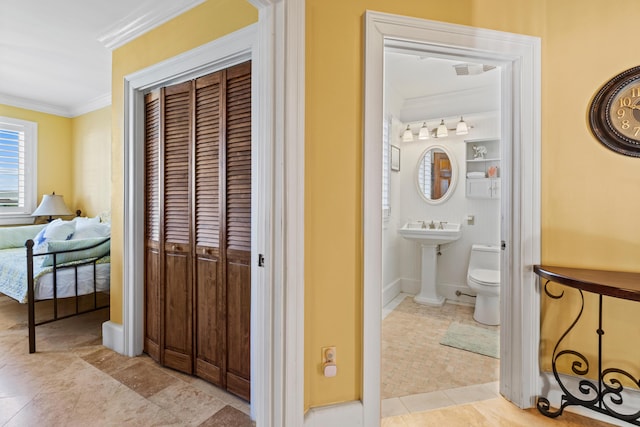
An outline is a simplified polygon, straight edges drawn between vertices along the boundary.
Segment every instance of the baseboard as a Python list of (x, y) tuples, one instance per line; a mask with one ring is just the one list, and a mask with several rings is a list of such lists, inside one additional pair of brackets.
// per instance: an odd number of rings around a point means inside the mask
[[(564, 393), (551, 372), (541, 372), (542, 396), (546, 397), (553, 408), (558, 408), (561, 403), (561, 397)], [(590, 418), (620, 426), (631, 426), (632, 424), (612, 417), (584, 407), (571, 405), (564, 410)], [(640, 391), (625, 388), (626, 399), (622, 404), (616, 406), (616, 410), (621, 413), (630, 414), (637, 412), (640, 400)], [(582, 378), (565, 375), (560, 376), (567, 389), (577, 396), (581, 395), (577, 391), (579, 386), (579, 382)]]
[(395, 281), (383, 287), (382, 302), (382, 307), (384, 307), (396, 297), (400, 294), (401, 290), (401, 284), (400, 286), (401, 279), (396, 279)]
[(108, 348), (120, 354), (124, 354), (124, 334), (123, 325), (115, 323), (111, 321), (107, 321), (102, 324), (103, 345)]
[(308, 411), (305, 415), (304, 423), (304, 427), (324, 427), (328, 426), (335, 427), (363, 427), (363, 406), (361, 401), (352, 401), (339, 404), (313, 408)]

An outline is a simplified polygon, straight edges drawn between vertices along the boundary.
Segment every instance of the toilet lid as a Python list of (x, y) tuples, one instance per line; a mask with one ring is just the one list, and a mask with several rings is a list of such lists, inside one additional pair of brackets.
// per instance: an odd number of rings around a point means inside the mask
[(484, 284), (499, 284), (500, 280), (500, 271), (498, 270), (479, 269), (475, 269), (470, 272), (470, 277), (477, 282)]

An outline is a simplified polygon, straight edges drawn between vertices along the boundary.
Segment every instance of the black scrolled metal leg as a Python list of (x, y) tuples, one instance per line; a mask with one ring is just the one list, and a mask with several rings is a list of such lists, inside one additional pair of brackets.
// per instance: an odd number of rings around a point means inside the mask
[[(579, 390), (582, 395), (588, 398), (581, 398), (572, 394), (562, 380), (558, 372), (558, 359), (569, 357), (573, 359), (571, 363), (571, 368), (574, 373), (581, 376), (587, 375), (590, 369), (590, 365), (588, 359), (582, 354), (573, 350), (566, 350), (558, 351), (561, 344), (565, 338), (575, 326), (582, 316), (584, 308), (584, 296), (582, 291), (578, 290), (581, 300), (580, 309), (576, 317), (568, 328), (561, 336), (554, 348), (552, 358), (552, 370), (555, 378), (563, 393), (560, 406), (556, 411), (552, 410), (549, 400), (544, 397), (538, 397), (537, 408), (543, 415), (554, 418), (562, 414), (565, 407), (572, 405), (589, 405), (598, 402), (598, 391), (596, 386), (587, 380), (581, 380), (579, 384)], [(557, 294), (551, 291), (549, 285), (550, 281), (548, 279), (544, 285), (544, 291), (547, 296), (553, 299), (561, 299), (565, 295), (564, 290)]]
[[(544, 415), (551, 418), (560, 416), (566, 407), (572, 405), (579, 405), (603, 414), (640, 426), (640, 409), (631, 409), (629, 414), (621, 412), (624, 401), (625, 388), (623, 382), (630, 385), (629, 389), (636, 393), (640, 386), (640, 380), (627, 371), (617, 368), (603, 369), (602, 364), (603, 357), (602, 352), (604, 331), (602, 318), (603, 312), (603, 296), (599, 294), (599, 322), (597, 331), (598, 339), (597, 382), (581, 379), (578, 383), (579, 396), (571, 393), (559, 375), (557, 368), (559, 359), (568, 357), (572, 358), (571, 369), (574, 374), (583, 377), (589, 373), (590, 367), (588, 359), (582, 354), (573, 350), (566, 350), (558, 351), (560, 344), (581, 318), (584, 308), (584, 296), (582, 290), (578, 289), (581, 299), (581, 306), (578, 315), (569, 327), (562, 335), (553, 350), (552, 369), (555, 379), (564, 393), (561, 398), (560, 406), (557, 410), (553, 410), (548, 399), (544, 397), (538, 397), (536, 408)], [(544, 287), (545, 294), (553, 299), (561, 299), (564, 295), (564, 290), (555, 295), (548, 287), (550, 281), (546, 280)]]

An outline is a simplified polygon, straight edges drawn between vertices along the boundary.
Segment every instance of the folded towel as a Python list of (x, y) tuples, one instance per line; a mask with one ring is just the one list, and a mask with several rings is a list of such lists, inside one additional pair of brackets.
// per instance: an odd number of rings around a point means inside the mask
[(467, 174), (467, 178), (485, 178), (486, 176), (484, 172), (468, 172)]

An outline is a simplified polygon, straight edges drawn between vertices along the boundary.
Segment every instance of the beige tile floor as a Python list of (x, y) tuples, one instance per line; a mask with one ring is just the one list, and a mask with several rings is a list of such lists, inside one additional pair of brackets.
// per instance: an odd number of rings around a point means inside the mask
[[(249, 407), (247, 403), (201, 380), (160, 367), (146, 356), (130, 358), (118, 354), (100, 345), (100, 325), (108, 316), (106, 310), (38, 327), (38, 353), (28, 355), (26, 323), (26, 307), (0, 294), (0, 426), (65, 426), (193, 426), (236, 427), (253, 426), (248, 416)], [(534, 410), (523, 411), (499, 398), (428, 411), (387, 417), (381, 421), (383, 427), (462, 426), (546, 426), (552, 427), (577, 426), (595, 427), (608, 425), (568, 413), (554, 420), (543, 417)]]
[(28, 355), (28, 339), (26, 324), (26, 307), (0, 294), (0, 426), (163, 426), (167, 425), (186, 426), (218, 426), (222, 427), (251, 426), (248, 403), (196, 378), (163, 368), (146, 356), (131, 358), (120, 355), (100, 345), (101, 323), (108, 319), (108, 309), (37, 327), (37, 353)]
[(496, 330), (500, 327), (480, 325), (473, 318), (473, 307), (448, 303), (441, 307), (431, 307), (415, 303), (409, 294), (401, 294), (384, 308), (382, 331), (382, 427), (461, 426), (556, 426), (609, 426), (610, 424), (577, 415), (567, 411), (559, 418), (551, 419), (540, 414), (537, 409), (521, 410), (501, 397), (499, 393), (499, 360), (494, 358), (438, 344), (453, 321)]

